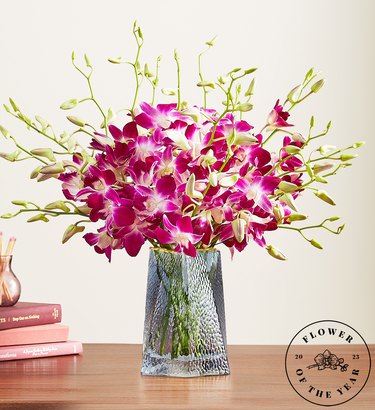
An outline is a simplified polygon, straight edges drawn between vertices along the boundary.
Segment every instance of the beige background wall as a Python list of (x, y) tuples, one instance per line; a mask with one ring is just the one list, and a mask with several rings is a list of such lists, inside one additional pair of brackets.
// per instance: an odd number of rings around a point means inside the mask
[[(126, 58), (133, 58), (135, 50), (131, 33), (133, 19), (139, 19), (146, 40), (143, 61), (149, 61), (162, 53), (161, 82), (162, 87), (174, 87), (173, 49), (177, 47), (181, 56), (184, 99), (194, 103), (202, 101), (200, 91), (193, 86), (197, 81), (196, 58), (204, 43), (214, 35), (219, 35), (217, 45), (203, 61), (207, 77), (213, 77), (235, 66), (258, 67), (254, 110), (247, 119), (260, 128), (277, 98), (284, 97), (312, 65), (322, 71), (328, 82), (321, 93), (293, 112), (293, 122), (305, 132), (311, 114), (315, 115), (317, 126), (323, 128), (330, 119), (334, 122), (328, 143), (343, 146), (365, 139), (367, 143), (353, 167), (332, 178), (328, 190), (338, 203), (335, 209), (307, 195), (301, 200), (301, 210), (319, 222), (326, 216), (341, 215), (347, 226), (339, 238), (319, 231), (313, 235), (325, 245), (325, 251), (317, 250), (292, 233), (285, 231), (269, 235), (269, 241), (281, 248), (290, 257), (285, 263), (276, 261), (255, 245), (250, 247), (231, 262), (228, 249), (222, 249), (224, 269), (228, 337), (229, 343), (287, 343), (298, 330), (312, 321), (327, 319), (341, 320), (356, 328), (368, 342), (375, 343), (374, 252), (374, 204), (373, 153), (375, 148), (373, 131), (374, 61), (374, 25), (375, 2), (362, 0), (352, 1), (218, 1), (101, 1), (0, 1), (0, 101), (5, 102), (10, 95), (29, 113), (43, 115), (60, 130), (67, 126), (59, 106), (65, 99), (86, 96), (85, 83), (70, 66), (70, 53), (74, 49), (78, 57), (87, 51), (95, 68), (93, 83), (98, 97), (105, 105), (119, 109), (130, 105), (134, 81), (127, 66), (113, 66), (106, 62), (107, 57), (122, 55)], [(148, 252), (146, 246), (135, 260), (118, 251), (109, 265), (77, 236), (65, 246), (59, 244), (69, 216), (48, 223), (26, 224), (24, 217), (0, 222), (0, 229), (19, 238), (13, 267), (23, 283), (23, 300), (59, 302), (63, 305), (64, 322), (71, 326), (71, 337), (87, 342), (142, 342)], [(27, 161), (15, 164), (0, 162), (0, 213), (12, 210), (11, 200), (25, 198), (43, 204), (59, 198), (59, 186), (52, 181), (40, 185), (27, 178), (34, 164)], [(28, 133), (2, 111), (0, 123), (14, 130), (19, 139), (31, 146), (41, 146), (38, 136)], [(0, 152), (11, 147), (0, 138)], [(94, 112), (85, 107), (82, 115), (90, 117)], [(215, 105), (221, 99), (210, 96), (210, 102)]]

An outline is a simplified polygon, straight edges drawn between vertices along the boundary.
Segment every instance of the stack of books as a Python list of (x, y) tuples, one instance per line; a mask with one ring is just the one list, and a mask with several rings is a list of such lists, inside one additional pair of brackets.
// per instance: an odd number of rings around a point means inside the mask
[(0, 361), (56, 356), (78, 354), (82, 352), (82, 343), (68, 340), (69, 330), (68, 326), (61, 324), (62, 310), (60, 304), (39, 303), (25, 302), (19, 302), (13, 306), (5, 307), (0, 307)]

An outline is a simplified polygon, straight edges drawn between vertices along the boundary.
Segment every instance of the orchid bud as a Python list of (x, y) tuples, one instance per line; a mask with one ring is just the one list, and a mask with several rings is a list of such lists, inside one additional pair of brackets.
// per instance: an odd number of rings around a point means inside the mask
[(205, 156), (204, 156), (203, 160), (203, 164), (206, 168), (208, 165), (212, 165), (217, 161), (216, 157), (215, 157), (212, 149), (209, 149)]
[(315, 121), (314, 116), (311, 116), (310, 121), (310, 128), (313, 128), (314, 126)]
[(247, 90), (244, 95), (249, 97), (253, 95), (255, 84), (255, 79), (254, 77), (251, 81), (249, 86)]
[(38, 183), (39, 182), (43, 182), (49, 179), (53, 178), (57, 178), (61, 175), (58, 173), (56, 174), (39, 174), (36, 179)]
[(15, 112), (20, 112), (20, 110), (18, 106), (16, 104), (12, 98), (9, 98), (9, 103), (10, 101), (11, 106)]
[(328, 183), (327, 179), (324, 178), (318, 175), (315, 176), (315, 181), (321, 183)]
[(341, 154), (340, 159), (341, 161), (345, 162), (355, 158), (359, 156), (357, 154), (353, 155), (347, 154)]
[(56, 163), (44, 166), (40, 169), (40, 173), (49, 175), (50, 174), (59, 174), (64, 172), (65, 170), (64, 166), (63, 166), (62, 162), (57, 162), (59, 163)]
[(313, 93), (317, 93), (323, 86), (325, 84), (325, 80), (323, 79), (322, 79), (318, 81), (311, 86), (311, 90)]
[(175, 90), (167, 88), (162, 88), (161, 91), (164, 95), (171, 96), (177, 95), (176, 94)]
[(243, 241), (245, 237), (245, 233), (246, 225), (247, 225), (245, 220), (241, 218), (236, 218), (238, 219), (234, 219), (231, 223), (233, 232), (235, 237), (238, 242), (242, 242)]
[(293, 141), (298, 142), (305, 143), (306, 141), (306, 139), (299, 133), (296, 132), (292, 134), (292, 139)]
[(337, 149), (337, 147), (332, 145), (324, 145), (320, 147), (319, 146), (319, 151), (321, 155), (327, 155), (328, 153), (333, 151)]
[(6, 160), (11, 162), (15, 162), (21, 153), (21, 150), (17, 150), (11, 153), (8, 153), (0, 152), (0, 157)]
[(289, 193), (286, 193), (280, 197), (280, 201), (283, 202), (290, 208), (296, 212), (298, 212), (298, 209), (295, 203), (293, 196)]
[(334, 217), (330, 217), (328, 220), (328, 221), (333, 222), (338, 220), (341, 218), (338, 216), (332, 216)]
[(284, 207), (278, 204), (277, 205), (273, 207), (273, 214), (278, 224), (283, 222), (285, 214), (284, 209)]
[(324, 163), (315, 163), (313, 167), (313, 171), (315, 175), (320, 174), (318, 173), (324, 172), (330, 169), (334, 166), (332, 163), (327, 163), (328, 162)]
[(252, 73), (256, 71), (258, 69), (256, 68), (252, 68), (244, 70), (244, 74), (247, 75)]
[(84, 56), (85, 62), (87, 67), (91, 68), (91, 66), (92, 68), (91, 63), (87, 54), (85, 52)]
[(342, 230), (345, 228), (345, 224), (344, 224), (340, 226), (339, 226), (337, 230), (337, 233), (340, 234), (341, 234)]
[(43, 214), (38, 214), (34, 216), (27, 220), (27, 222), (33, 222), (38, 221), (49, 222), (49, 219)]
[(68, 110), (73, 108), (77, 106), (78, 104), (78, 100), (76, 99), (71, 99), (64, 102), (60, 105), (60, 109), (64, 110)]
[(52, 202), (45, 206), (45, 210), (46, 209), (54, 210), (57, 209), (61, 210), (65, 212), (69, 212), (70, 210), (68, 206), (64, 203), (65, 202), (60, 200), (58, 201)]
[(56, 159), (53, 153), (52, 149), (48, 148), (35, 148), (37, 149), (32, 149), (30, 152), (34, 155), (39, 157), (43, 157), (48, 159), (51, 161), (56, 161)]
[(84, 127), (86, 124), (86, 122), (81, 118), (74, 116), (67, 116), (66, 118), (72, 123), (80, 127)]
[(190, 198), (194, 198), (203, 199), (203, 194), (195, 189), (195, 175), (196, 174), (192, 173), (189, 178), (186, 184), (186, 189), (185, 187), (186, 193)]
[(64, 244), (76, 234), (85, 230), (85, 227), (83, 226), (76, 225), (70, 224), (72, 225), (69, 225), (63, 235), (62, 242)]
[(296, 103), (298, 100), (298, 98), (302, 89), (301, 85), (298, 85), (291, 90), (287, 96), (287, 100), (291, 102), (292, 103)]
[(50, 123), (45, 119), (42, 117), (38, 115), (36, 115), (35, 118), (38, 123), (42, 126), (43, 131), (45, 131), (49, 126), (50, 128)]
[(305, 164), (306, 168), (306, 170), (310, 178), (313, 178), (314, 176), (314, 174), (311, 168), (308, 164)]
[(229, 78), (226, 76), (219, 76), (218, 79), (219, 83), (223, 85), (229, 81)]
[(310, 69), (306, 74), (304, 82), (308, 81), (310, 79), (314, 72), (314, 68), (310, 68)]
[(352, 146), (352, 148), (356, 149), (364, 145), (365, 145), (365, 141), (361, 141), (354, 143)]
[(201, 81), (197, 83), (197, 86), (200, 87), (209, 87), (213, 89), (215, 88), (215, 86), (214, 82), (210, 81)]
[(122, 57), (119, 57), (115, 58), (108, 58), (108, 61), (113, 64), (120, 64), (124, 63), (122, 61)]
[(2, 214), (1, 217), (3, 219), (9, 219), (13, 217), (14, 216), (10, 213), (4, 213), (6, 214)]
[(0, 125), (0, 131), (6, 139), (7, 138), (10, 136), (10, 132), (4, 127)]
[(151, 78), (155, 76), (149, 69), (147, 62), (144, 66), (144, 73), (147, 78)]
[(213, 37), (209, 42), (208, 40), (205, 44), (209, 46), (210, 47), (214, 46), (215, 43), (217, 39), (217, 36)]
[(28, 208), (28, 202), (23, 200), (14, 200), (10, 202), (15, 205), (25, 207), (23, 208)]
[(218, 183), (218, 178), (216, 173), (212, 172), (211, 172), (208, 179), (211, 186), (216, 187)]
[(311, 244), (311, 245), (319, 249), (323, 249), (322, 245), (314, 239), (312, 239), (309, 241)]
[(42, 167), (43, 166), (39, 166), (33, 170), (30, 175), (30, 179), (34, 179), (37, 178), (40, 173), (40, 171)]
[(329, 204), (335, 206), (333, 205), (337, 205), (336, 204), (332, 198), (328, 195), (326, 191), (323, 190), (319, 190), (313, 193), (320, 199)]
[(233, 144), (236, 145), (242, 145), (249, 146), (259, 144), (259, 140), (255, 137), (253, 136), (249, 133), (239, 132), (240, 133), (235, 133), (234, 136)]
[(298, 188), (299, 187), (295, 184), (290, 182), (285, 181), (281, 181), (279, 184), (278, 188), (283, 192), (286, 193), (288, 193), (296, 191)]
[(239, 104), (236, 109), (241, 112), (247, 112), (253, 109), (253, 104), (252, 104), (248, 102), (244, 102), (246, 103)]
[(306, 220), (307, 218), (307, 216), (297, 213), (296, 213), (289, 215), (288, 218), (287, 218), (289, 222), (292, 222)]
[(267, 245), (266, 248), (267, 252), (273, 257), (279, 260), (285, 260), (287, 259), (285, 255), (279, 250), (273, 246), (271, 245)]
[(237, 174), (233, 174), (233, 175), (226, 177), (223, 178), (219, 180), (219, 184), (221, 187), (225, 187), (228, 188), (233, 186), (234, 185), (235, 185), (239, 178), (239, 175)]
[(286, 153), (294, 155), (299, 153), (301, 150), (301, 148), (297, 146), (291, 145), (287, 145), (289, 146), (285, 146), (284, 149), (286, 152)]

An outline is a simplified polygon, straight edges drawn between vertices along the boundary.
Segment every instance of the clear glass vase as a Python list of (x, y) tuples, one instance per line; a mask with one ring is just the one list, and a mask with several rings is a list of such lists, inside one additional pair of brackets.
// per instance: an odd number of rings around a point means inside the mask
[(21, 285), (18, 279), (15, 275), (12, 269), (12, 255), (8, 256), (0, 256), (0, 306), (11, 306), (17, 303), (20, 297), (21, 289)]
[(150, 252), (145, 315), (143, 350), (143, 362), (141, 373), (147, 375), (185, 377), (215, 375), (226, 375), (230, 373), (226, 348), (225, 313), (220, 252), (214, 249), (197, 251), (197, 257), (191, 257), (184, 254), (156, 248), (152, 248)]

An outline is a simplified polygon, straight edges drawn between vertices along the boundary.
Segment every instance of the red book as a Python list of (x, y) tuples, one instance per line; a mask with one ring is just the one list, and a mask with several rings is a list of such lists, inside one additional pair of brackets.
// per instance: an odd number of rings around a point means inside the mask
[(0, 347), (0, 361), (7, 361), (12, 360), (27, 359), (56, 356), (78, 354), (82, 353), (82, 343), (74, 341), (65, 341), (67, 342), (52, 343), (38, 344)]
[(46, 324), (48, 325), (31, 326), (20, 328), (8, 329), (0, 331), (0, 346), (22, 345), (42, 343), (59, 342), (67, 341), (68, 339), (69, 330), (68, 326), (60, 324)]
[(61, 317), (62, 313), (60, 304), (39, 303), (25, 302), (19, 302), (13, 306), (4, 307), (0, 307), (0, 330), (47, 324), (49, 324), (61, 322)]

